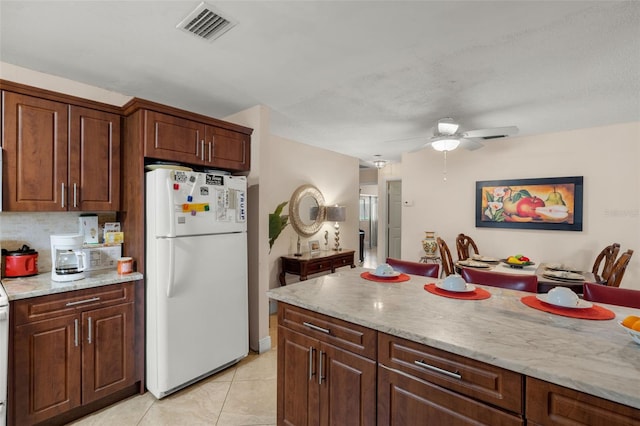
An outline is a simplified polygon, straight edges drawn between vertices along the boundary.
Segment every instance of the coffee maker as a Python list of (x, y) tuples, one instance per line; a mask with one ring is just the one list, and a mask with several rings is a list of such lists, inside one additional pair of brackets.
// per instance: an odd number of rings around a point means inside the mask
[(85, 274), (86, 264), (85, 255), (82, 250), (82, 246), (84, 238), (83, 234), (63, 234), (59, 235), (50, 235), (51, 246), (52, 262), (51, 280), (58, 282), (65, 282), (79, 280), (85, 278)]

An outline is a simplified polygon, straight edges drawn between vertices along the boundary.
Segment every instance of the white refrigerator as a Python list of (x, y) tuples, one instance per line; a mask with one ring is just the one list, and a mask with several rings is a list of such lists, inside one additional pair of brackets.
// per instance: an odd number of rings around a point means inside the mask
[(246, 213), (246, 177), (213, 173), (204, 173), (170, 169), (157, 169), (146, 173), (146, 387), (157, 398), (161, 398), (239, 361), (248, 354), (248, 299)]

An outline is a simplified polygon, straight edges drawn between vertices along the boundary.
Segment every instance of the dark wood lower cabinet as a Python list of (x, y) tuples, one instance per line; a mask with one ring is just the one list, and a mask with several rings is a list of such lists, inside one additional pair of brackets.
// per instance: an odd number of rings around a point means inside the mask
[(63, 317), (16, 327), (14, 338), (14, 382), (11, 409), (15, 414), (14, 425), (28, 425), (40, 422), (77, 407), (81, 404), (81, 371), (79, 367), (81, 358), (81, 347), (75, 344), (78, 316)]
[[(277, 416), (279, 425), (329, 425), (360, 426), (376, 424), (376, 361), (341, 348), (340, 338), (332, 331), (337, 324), (329, 324), (318, 322), (318, 315), (314, 314), (316, 322), (326, 327), (327, 333), (310, 328), (310, 334), (304, 334), (283, 326), (283, 316), (281, 312), (278, 334), (278, 399)], [(315, 334), (327, 334), (326, 341)], [(340, 332), (344, 331), (344, 322), (340, 322)], [(335, 345), (326, 342), (331, 339), (338, 341)], [(318, 327), (307, 321), (303, 322)]]
[(134, 303), (128, 303), (89, 311), (82, 314), (82, 324), (87, 326), (83, 331), (82, 360), (82, 400), (84, 404), (97, 400), (126, 387), (133, 383), (135, 369), (133, 347), (134, 349)]
[(12, 302), (10, 318), (14, 321), (9, 373), (9, 424), (23, 426), (45, 422), (49, 424), (62, 424), (107, 404), (114, 402), (114, 398), (122, 398), (135, 393), (141, 388), (143, 377), (139, 361), (143, 346), (136, 338), (136, 328), (142, 324), (135, 311), (136, 283), (126, 283), (39, 297)]
[(479, 425), (502, 426), (533, 425), (640, 426), (640, 410), (530, 377), (499, 367), (370, 329), (316, 312), (278, 302), (278, 425), (385, 425), (402, 426)]

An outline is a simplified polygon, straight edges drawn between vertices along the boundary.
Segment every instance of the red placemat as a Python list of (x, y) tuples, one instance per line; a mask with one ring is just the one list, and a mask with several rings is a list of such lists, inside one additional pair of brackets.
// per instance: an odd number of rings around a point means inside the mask
[(436, 287), (435, 283), (424, 284), (424, 289), (429, 292), (433, 294), (445, 297), (457, 299), (472, 300), (480, 300), (489, 298), (491, 295), (489, 292), (481, 288), (477, 287), (474, 291), (470, 292), (460, 293), (462, 292), (453, 292), (441, 289)]
[(380, 282), (393, 283), (408, 281), (411, 278), (406, 274), (402, 273), (398, 276), (386, 278), (382, 278), (374, 275), (369, 272), (363, 272), (360, 276), (365, 279), (372, 281)]
[(615, 313), (603, 307), (593, 304), (591, 308), (578, 309), (558, 307), (541, 301), (534, 295), (530, 296), (525, 296), (521, 298), (522, 303), (530, 307), (546, 312), (569, 317), (574, 318), (594, 320), (607, 320), (615, 318)]

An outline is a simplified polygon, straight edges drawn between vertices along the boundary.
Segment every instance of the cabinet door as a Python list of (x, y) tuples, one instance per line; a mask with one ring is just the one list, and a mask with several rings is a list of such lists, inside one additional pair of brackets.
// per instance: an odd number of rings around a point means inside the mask
[(217, 168), (228, 169), (240, 171), (246, 171), (250, 170), (250, 136), (245, 134), (211, 126), (207, 126), (206, 131), (207, 151), (210, 142), (212, 146), (210, 156), (205, 150), (205, 162)]
[(14, 414), (13, 424), (20, 425), (34, 424), (65, 412), (81, 404), (81, 378), (79, 366), (81, 355), (79, 318), (75, 316), (66, 316), (59, 318), (22, 325), (15, 328), (14, 343), (14, 351), (13, 392), (9, 404)]
[(82, 367), (83, 382), (82, 387), (82, 402), (85, 404), (113, 393), (135, 383), (134, 310), (133, 302), (89, 311), (82, 313), (83, 334)]
[(205, 143), (205, 126), (197, 122), (152, 111), (145, 110), (145, 129), (144, 156), (156, 159), (193, 164), (200, 164), (204, 163)]
[(635, 408), (597, 397), (527, 376), (526, 385), (526, 412), (527, 424), (548, 426), (563, 425), (582, 425), (591, 426), (604, 425), (609, 426), (640, 425), (640, 410)]
[(513, 415), (423, 380), (418, 379), (404, 373), (380, 365), (378, 369), (378, 424), (385, 425), (421, 426), (438, 425), (472, 425), (509, 426), (523, 425), (524, 421), (521, 417)]
[(279, 425), (318, 425), (319, 418), (318, 413), (319, 405), (318, 396), (318, 349), (318, 341), (280, 326), (278, 326), (278, 365), (277, 390), (278, 396), (277, 417)]
[(321, 384), (320, 389), (320, 425), (360, 426), (376, 424), (376, 362), (328, 344), (321, 343), (319, 355), (319, 371)]
[(68, 165), (67, 143), (68, 113), (66, 104), (4, 91), (3, 96), (3, 168), (2, 172), (3, 190), (3, 209), (7, 211), (67, 211), (66, 201)]
[(68, 202), (70, 210), (115, 211), (119, 210), (120, 188), (120, 142), (121, 132), (119, 115), (86, 108), (71, 106), (70, 111), (70, 159)]

